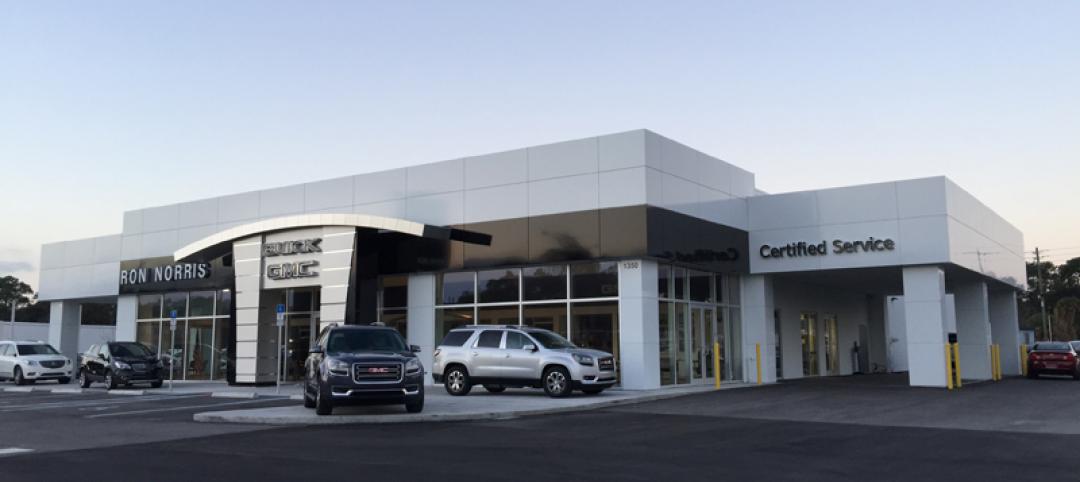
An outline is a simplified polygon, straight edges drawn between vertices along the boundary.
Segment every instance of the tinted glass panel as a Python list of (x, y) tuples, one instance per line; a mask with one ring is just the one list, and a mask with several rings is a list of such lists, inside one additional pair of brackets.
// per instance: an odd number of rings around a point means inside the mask
[(529, 250), (530, 262), (543, 263), (548, 262), (595, 259), (599, 256), (599, 215), (597, 210), (531, 217), (529, 221)]
[(287, 291), (287, 312), (309, 312), (317, 309), (314, 303), (314, 292), (309, 289), (293, 289)]
[(462, 331), (453, 331), (447, 334), (440, 344), (442, 346), (461, 346), (473, 335), (473, 331), (460, 330)]
[(1060, 342), (1043, 342), (1037, 344), (1034, 349), (1036, 351), (1067, 351), (1071, 348), (1068, 343)]
[(481, 271), (477, 273), (477, 281), (479, 293), (479, 303), (504, 302), (511, 302), (519, 300), (518, 272), (515, 268), (514, 269), (500, 270)]
[(182, 292), (178, 293), (168, 293), (164, 295), (164, 301), (163, 318), (170, 318), (173, 311), (175, 311), (178, 318), (183, 318), (187, 316), (187, 292)]
[(686, 280), (687, 275), (685, 268), (674, 267), (673, 270), (673, 298), (683, 300), (687, 299)]
[(481, 332), (477, 342), (477, 347), (484, 348), (498, 348), (501, 342), (503, 332), (491, 330), (488, 330)]
[(464, 251), (466, 267), (475, 268), (521, 264), (528, 262), (528, 218), (466, 224), (465, 229), (490, 235), (492, 239), (490, 246), (466, 243), (461, 243)]
[(138, 319), (155, 319), (161, 317), (161, 295), (155, 294), (150, 295), (139, 295), (138, 300)]
[(194, 317), (199, 316), (209, 316), (214, 314), (214, 308), (213, 306), (215, 293), (214, 291), (198, 291), (190, 293), (190, 316)]
[(382, 305), (384, 308), (407, 307), (407, 288), (408, 276), (388, 276), (381, 279), (382, 299)]
[(230, 290), (223, 290), (218, 293), (219, 296), (216, 310), (218, 315), (229, 315), (230, 313), (232, 301), (232, 294)]
[(150, 347), (155, 354), (157, 353), (160, 342), (159, 338), (160, 334), (160, 322), (156, 321), (144, 322), (137, 323), (137, 331), (136, 340), (141, 343)]
[(116, 303), (82, 303), (80, 309), (80, 323), (83, 325), (115, 325), (116, 321)]
[(618, 332), (618, 302), (604, 302), (602, 303), (576, 303), (571, 306), (572, 332), (571, 341), (577, 346), (595, 349), (612, 353), (618, 358), (617, 346)]
[(129, 342), (121, 342), (117, 343), (111, 343), (108, 345), (110, 354), (115, 357), (144, 357), (155, 356), (155, 353), (151, 352), (147, 347), (139, 343)]
[(697, 271), (689, 271), (689, 291), (690, 299), (694, 301), (705, 302), (712, 301), (710, 282), (711, 274)]
[(523, 291), (524, 300), (540, 300), (565, 299), (567, 294), (566, 265), (549, 265), (527, 268), (523, 269), (524, 282)]
[(714, 275), (715, 281), (715, 288), (716, 294), (718, 298), (716, 301), (719, 303), (726, 303), (728, 300), (728, 294), (726, 293), (727, 287), (725, 276), (721, 274)]
[(669, 298), (671, 295), (671, 266), (667, 265), (658, 265), (658, 296), (661, 298)]
[(407, 339), (407, 309), (387, 309), (382, 311), (380, 319), (386, 326), (396, 329), (401, 335)]
[(740, 304), (741, 297), (739, 279), (737, 275), (731, 275), (726, 278), (728, 286), (728, 299), (725, 301), (730, 304), (736, 305)]
[(438, 299), (441, 304), (459, 304), (472, 303), (475, 301), (474, 290), (474, 274), (470, 272), (443, 273), (437, 283), (439, 291)]
[(567, 307), (565, 303), (557, 304), (527, 305), (523, 305), (523, 325), (538, 328), (549, 330), (564, 336), (568, 336), (567, 327)]
[(601, 256), (605, 258), (644, 256), (647, 252), (647, 208), (643, 206), (624, 207), (601, 209), (599, 213), (600, 219), (600, 248)]
[(571, 285), (573, 298), (613, 297), (618, 295), (618, 271), (616, 262), (601, 262), (597, 263), (577, 264), (571, 266)]
[(497, 325), (519, 325), (519, 310), (517, 305), (512, 306), (486, 307), (482, 306), (478, 308), (478, 324)]
[(460, 308), (436, 309), (436, 337), (441, 337), (446, 335), (451, 329), (462, 326), (474, 324), (474, 313), (472, 308)]

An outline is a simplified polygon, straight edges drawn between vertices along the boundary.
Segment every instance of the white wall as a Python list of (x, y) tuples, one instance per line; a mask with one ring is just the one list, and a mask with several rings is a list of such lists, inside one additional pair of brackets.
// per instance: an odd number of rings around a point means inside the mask
[(401, 218), (432, 225), (452, 225), (603, 208), (648, 204), (664, 207), (701, 218), (746, 229), (746, 197), (755, 195), (754, 174), (646, 130), (631, 131), (365, 174), (125, 212), (120, 257), (125, 260), (170, 255), (179, 248), (221, 230), (267, 218), (302, 213), (353, 212)]
[[(49, 341), (49, 324), (45, 323), (16, 322), (15, 327), (15, 334), (12, 338), (8, 322), (0, 324), (0, 339), (30, 340)], [(90, 345), (115, 340), (115, 327), (102, 325), (81, 325), (79, 329), (79, 339), (76, 345), (78, 353), (84, 352)]]
[(42, 244), (38, 292), (39, 300), (48, 300), (115, 296), (118, 292), (119, 263), (121, 251), (121, 237), (116, 235)]
[[(920, 179), (752, 197), (748, 199), (751, 273), (787, 272), (842, 268), (954, 263), (1019, 288), (1025, 285), (1023, 239), (1020, 232), (987, 207), (943, 176)], [(795, 242), (820, 243), (824, 239), (827, 243), (828, 255), (766, 258), (758, 253), (762, 245), (780, 247)], [(831, 242), (836, 239), (847, 241), (865, 240), (871, 236), (877, 239), (891, 239), (896, 243), (893, 250), (837, 254), (832, 252)]]

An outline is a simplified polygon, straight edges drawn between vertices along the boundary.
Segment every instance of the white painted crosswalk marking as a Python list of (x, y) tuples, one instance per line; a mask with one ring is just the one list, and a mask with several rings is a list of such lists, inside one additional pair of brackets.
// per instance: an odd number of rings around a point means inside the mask
[(16, 447), (10, 447), (8, 448), (0, 448), (0, 456), (11, 455), (30, 452), (33, 452), (33, 449), (22, 448)]

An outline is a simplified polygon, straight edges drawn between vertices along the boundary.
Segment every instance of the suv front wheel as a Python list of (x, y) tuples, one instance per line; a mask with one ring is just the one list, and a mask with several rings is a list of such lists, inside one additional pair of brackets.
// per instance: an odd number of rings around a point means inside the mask
[(462, 366), (453, 366), (446, 372), (444, 385), (446, 390), (450, 395), (457, 396), (463, 396), (468, 394), (471, 388), (468, 372)]
[(556, 366), (546, 369), (543, 376), (543, 387), (546, 394), (551, 397), (556, 398), (561, 398), (569, 396), (572, 391), (571, 379), (568, 372), (565, 368)]

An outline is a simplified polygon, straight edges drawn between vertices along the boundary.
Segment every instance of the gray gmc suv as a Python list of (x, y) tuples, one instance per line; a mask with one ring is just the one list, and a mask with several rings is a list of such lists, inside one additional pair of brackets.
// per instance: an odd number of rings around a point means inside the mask
[(305, 364), (304, 393), (304, 407), (315, 409), (318, 415), (330, 415), (335, 406), (349, 404), (392, 404), (403, 403), (409, 413), (421, 412), (424, 406), (423, 367), (416, 355), (420, 347), (408, 345), (395, 329), (381, 326), (332, 325), (324, 329), (311, 349)]
[(577, 347), (558, 334), (548, 330), (519, 326), (496, 326), (474, 325), (451, 330), (434, 352), (432, 374), (436, 383), (443, 383), (449, 395), (467, 395), (473, 385), (483, 385), (488, 392), (498, 393), (509, 387), (525, 387), (542, 388), (550, 397), (566, 397), (576, 389), (588, 394), (596, 394), (614, 385), (617, 381), (614, 357), (610, 353)]

